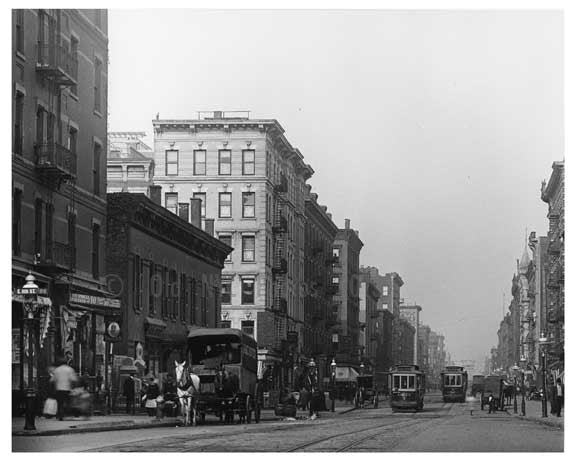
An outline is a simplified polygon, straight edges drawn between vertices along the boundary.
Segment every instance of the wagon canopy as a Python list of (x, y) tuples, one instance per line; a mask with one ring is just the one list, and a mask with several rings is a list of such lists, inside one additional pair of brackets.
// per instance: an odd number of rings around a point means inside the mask
[(240, 330), (231, 328), (192, 328), (188, 335), (188, 340), (201, 339), (205, 344), (214, 343), (219, 343), (225, 341), (232, 341), (236, 338), (240, 342), (243, 334)]

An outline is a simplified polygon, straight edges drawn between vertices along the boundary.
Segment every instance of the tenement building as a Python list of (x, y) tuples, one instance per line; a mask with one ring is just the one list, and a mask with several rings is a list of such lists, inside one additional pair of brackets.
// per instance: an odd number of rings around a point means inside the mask
[(400, 307), (400, 318), (404, 319), (409, 322), (414, 329), (413, 347), (413, 351), (412, 364), (419, 364), (419, 352), (418, 343), (420, 323), (420, 313), (422, 309), (421, 306), (414, 304), (410, 305), (406, 304), (402, 304)]
[[(235, 250), (226, 259), (222, 277), (222, 312), (221, 325), (239, 328), (256, 337), (259, 347), (259, 373), (265, 380), (265, 386), (277, 389), (289, 383), (291, 370), (287, 357), (290, 351), (297, 353), (301, 350), (305, 327), (303, 282), (304, 272), (304, 230), (306, 182), (314, 171), (305, 163), (302, 154), (289, 143), (279, 122), (269, 119), (250, 119), (248, 113), (217, 112), (197, 113), (197, 118), (182, 120), (153, 119), (154, 139), (155, 186), (161, 188), (163, 206), (186, 220), (190, 220), (196, 199), (200, 201), (203, 228), (213, 219), (215, 236)], [(296, 349), (288, 347), (288, 338), (299, 340)]]
[(359, 311), (360, 330), (361, 362), (372, 371), (376, 370), (377, 357), (377, 353), (382, 350), (382, 333), (380, 330), (378, 307), (378, 303), (380, 298), (380, 293), (376, 287), (371, 281), (368, 273), (362, 269), (360, 276), (360, 292), (359, 296), (360, 300)]
[(400, 321), (400, 305), (401, 301), (400, 290), (404, 283), (400, 275), (394, 272), (384, 274), (385, 279), (382, 288), (382, 308), (390, 311), (393, 315), (393, 321), (392, 360), (395, 364), (399, 363), (401, 359), (400, 345), (401, 343), (399, 319)]
[(304, 334), (302, 346), (302, 355), (300, 365), (305, 364), (307, 359), (314, 358), (317, 364), (320, 382), (330, 375), (330, 364), (335, 353), (333, 348), (337, 343), (333, 343), (331, 330), (339, 324), (337, 320), (338, 312), (333, 311), (332, 297), (334, 290), (332, 283), (332, 266), (338, 262), (332, 255), (332, 245), (338, 230), (326, 208), (318, 203), (318, 195), (311, 192), (311, 186), (306, 186), (305, 211), (304, 270), (303, 286), (304, 290)]
[(546, 286), (547, 290), (547, 303), (546, 324), (544, 332), (552, 341), (551, 345), (547, 346), (548, 354), (548, 369), (561, 374), (564, 370), (564, 161), (553, 162), (551, 176), (547, 183), (542, 184), (541, 199), (548, 204), (548, 218), (549, 222), (547, 255), (548, 269)]
[[(87, 9), (77, 10), (19, 9), (12, 11), (12, 206), (12, 383), (15, 407), (19, 406), (23, 391), (28, 385), (26, 373), (28, 360), (32, 360), (40, 399), (46, 395), (49, 378), (48, 367), (63, 358), (89, 379), (91, 389), (104, 373), (104, 341), (107, 316), (119, 310), (119, 302), (110, 298), (106, 285), (105, 254), (106, 213), (107, 87), (108, 39), (106, 10)], [(23, 309), (22, 298), (16, 291), (24, 285), (27, 274), (33, 274), (40, 289), (39, 312), (36, 316), (36, 343), (32, 351), (24, 343)]]
[(221, 272), (224, 266), (224, 261), (232, 249), (192, 224), (185, 222), (143, 194), (135, 193), (108, 193), (107, 238), (107, 265), (109, 277), (114, 280), (122, 306), (119, 322), (121, 334), (114, 351), (116, 358), (126, 358), (124, 365), (133, 366), (141, 376), (151, 373), (160, 379), (167, 373), (174, 377), (174, 360), (182, 361), (186, 359), (185, 351), (189, 329), (193, 327), (216, 327), (220, 324), (221, 312)]
[(363, 244), (359, 237), (358, 232), (350, 227), (350, 219), (345, 219), (345, 229), (339, 229), (335, 238), (333, 246), (333, 255), (336, 261), (333, 266), (332, 283), (335, 293), (333, 297), (334, 307), (338, 312), (339, 329), (334, 339), (337, 339), (338, 365), (359, 365), (361, 352), (361, 346), (359, 342), (360, 329), (359, 310), (360, 268), (359, 264), (360, 254)]
[(154, 175), (154, 171), (153, 150), (142, 141), (145, 136), (144, 132), (108, 132), (108, 139), (107, 170), (107, 193), (123, 192), (140, 193), (149, 195), (149, 189), (152, 184), (152, 179)]

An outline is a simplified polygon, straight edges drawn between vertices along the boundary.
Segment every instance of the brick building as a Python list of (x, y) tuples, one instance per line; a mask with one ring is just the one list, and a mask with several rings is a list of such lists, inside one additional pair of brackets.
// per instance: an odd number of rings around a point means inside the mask
[(542, 200), (548, 204), (548, 212), (549, 228), (548, 232), (547, 265), (546, 285), (547, 289), (546, 324), (544, 331), (552, 340), (552, 344), (547, 346), (549, 359), (548, 368), (559, 373), (564, 372), (564, 161), (553, 162), (552, 173), (547, 183), (543, 183), (541, 195)]
[(378, 303), (380, 298), (380, 293), (376, 287), (371, 281), (369, 276), (366, 272), (361, 270), (360, 279), (360, 289), (359, 296), (360, 300), (359, 307), (359, 316), (360, 328), (359, 343), (362, 348), (360, 360), (373, 371), (377, 362), (377, 353), (382, 350), (382, 333), (380, 330), (378, 307)]
[(419, 363), (419, 356), (418, 340), (420, 336), (419, 332), (420, 324), (420, 313), (422, 309), (421, 306), (414, 304), (410, 305), (406, 304), (402, 304), (400, 307), (400, 317), (406, 320), (411, 324), (414, 329), (413, 348), (413, 354), (412, 363), (417, 364)]
[(335, 306), (334, 310), (338, 309), (339, 330), (337, 334), (338, 344), (337, 348), (338, 354), (337, 364), (345, 365), (360, 365), (360, 351), (359, 337), (360, 333), (359, 310), (359, 292), (360, 284), (359, 280), (360, 268), (359, 262), (360, 254), (363, 244), (359, 237), (358, 232), (350, 228), (350, 219), (345, 219), (345, 229), (339, 229), (333, 244), (333, 255), (336, 261), (333, 266), (332, 283), (335, 289), (333, 300)]
[(392, 359), (395, 364), (400, 362), (400, 328), (399, 324), (400, 316), (400, 305), (401, 301), (400, 290), (404, 283), (400, 275), (394, 272), (384, 274), (384, 283), (381, 290), (382, 294), (381, 298), (382, 308), (390, 311), (393, 315), (393, 322)]
[(318, 195), (310, 191), (312, 187), (308, 185), (305, 203), (304, 273), (304, 335), (302, 345), (302, 359), (314, 358), (318, 367), (320, 381), (330, 376), (330, 364), (334, 353), (332, 339), (332, 330), (337, 324), (337, 312), (333, 311), (332, 297), (334, 290), (332, 283), (332, 265), (337, 262), (332, 256), (332, 245), (338, 230), (326, 208), (318, 203)]
[(142, 132), (108, 132), (108, 139), (107, 170), (107, 193), (122, 192), (142, 193), (148, 195), (154, 173), (153, 150), (141, 140), (146, 134)]
[(214, 328), (219, 325), (221, 312), (221, 272), (226, 258), (232, 249), (192, 224), (185, 222), (143, 194), (125, 193), (108, 194), (107, 238), (108, 242), (106, 257), (109, 277), (113, 277), (118, 286), (122, 309), (120, 320), (121, 340), (115, 347), (114, 355), (129, 357), (142, 374), (150, 372), (157, 376), (167, 372), (174, 376), (174, 360), (183, 360), (188, 330), (193, 326)]
[(163, 205), (188, 221), (193, 206), (191, 200), (200, 199), (203, 227), (208, 219), (214, 219), (215, 236), (235, 249), (225, 263), (222, 278), (222, 325), (241, 329), (255, 336), (259, 346), (259, 374), (266, 377), (266, 386), (278, 389), (290, 382), (292, 369), (287, 359), (294, 346), (288, 347), (288, 339), (297, 339), (296, 353), (301, 352), (305, 326), (303, 281), (304, 273), (304, 233), (306, 182), (314, 171), (305, 163), (302, 154), (289, 143), (280, 124), (272, 119), (250, 119), (248, 113), (220, 112), (198, 113), (197, 119), (175, 120), (153, 119), (154, 137), (155, 186), (161, 187)]
[(416, 330), (412, 324), (406, 319), (401, 317), (397, 323), (399, 331), (398, 339), (398, 357), (394, 365), (407, 364), (414, 364), (415, 344)]
[[(12, 292), (24, 285), (24, 278), (29, 272), (34, 275), (42, 293), (39, 332), (40, 338), (33, 352), (34, 374), (42, 398), (45, 393), (49, 376), (46, 368), (62, 355), (82, 373), (93, 377), (104, 373), (104, 337), (106, 316), (118, 310), (118, 302), (110, 301), (106, 285), (105, 255), (106, 196), (105, 192), (106, 176), (105, 164), (107, 119), (107, 83), (108, 43), (106, 10), (87, 9), (75, 10), (20, 9), (12, 11), (12, 116)], [(23, 342), (22, 298), (13, 294), (12, 311), (12, 388), (21, 392), (27, 385), (24, 367), (28, 354)], [(14, 402), (18, 405), (20, 393), (16, 392)]]

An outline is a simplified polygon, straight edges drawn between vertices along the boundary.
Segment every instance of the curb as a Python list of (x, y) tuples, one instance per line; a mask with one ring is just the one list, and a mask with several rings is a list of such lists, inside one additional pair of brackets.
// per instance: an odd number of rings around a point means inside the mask
[(509, 416), (513, 416), (519, 419), (534, 422), (538, 424), (544, 425), (546, 426), (558, 428), (564, 430), (564, 425), (562, 421), (557, 423), (552, 420), (540, 417), (527, 416), (523, 416), (519, 414), (516, 415), (506, 410), (506, 412)]
[(148, 423), (107, 423), (106, 425), (81, 427), (71, 427), (60, 429), (26, 431), (20, 430), (16, 431), (12, 431), (12, 436), (48, 436), (65, 435), (75, 433), (87, 433), (104, 432), (122, 430), (142, 429), (151, 428), (176, 426), (181, 423), (177, 418), (176, 420), (152, 422)]

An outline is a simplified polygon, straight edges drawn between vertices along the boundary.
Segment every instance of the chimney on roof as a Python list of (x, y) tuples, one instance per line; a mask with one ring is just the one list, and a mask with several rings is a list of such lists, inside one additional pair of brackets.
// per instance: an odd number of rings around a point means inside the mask
[(328, 218), (331, 220), (332, 220), (332, 214), (331, 213), (327, 213)]
[(221, 111), (214, 111), (213, 114), (213, 118), (216, 119), (222, 119), (223, 117), (223, 112)]
[(350, 219), (346, 218), (345, 221), (345, 229), (350, 229)]
[(153, 203), (154, 203), (161, 206), (161, 195), (162, 187), (159, 185), (152, 185), (150, 186), (149, 187), (149, 196)]
[(201, 212), (202, 200), (198, 198), (191, 198), (190, 201), (190, 220), (191, 224), (198, 228), (201, 228)]

